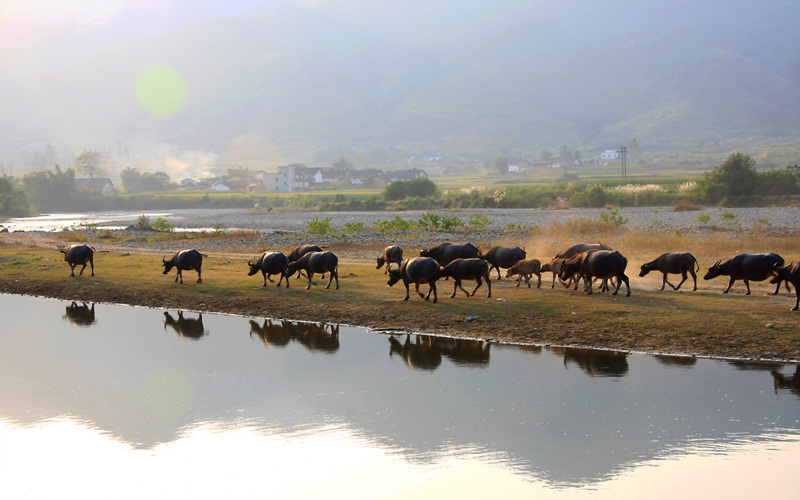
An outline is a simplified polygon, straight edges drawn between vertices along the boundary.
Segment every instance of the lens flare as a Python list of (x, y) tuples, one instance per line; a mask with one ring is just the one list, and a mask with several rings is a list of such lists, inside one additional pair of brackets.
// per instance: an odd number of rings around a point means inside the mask
[(137, 99), (144, 109), (157, 116), (167, 116), (177, 113), (183, 107), (187, 91), (185, 82), (179, 73), (167, 65), (157, 65), (145, 69), (139, 74), (136, 84), (136, 93)]

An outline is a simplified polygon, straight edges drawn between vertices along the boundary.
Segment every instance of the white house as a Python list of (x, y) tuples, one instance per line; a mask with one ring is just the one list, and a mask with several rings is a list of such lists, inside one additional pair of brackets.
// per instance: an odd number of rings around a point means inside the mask
[(607, 150), (603, 152), (600, 154), (601, 160), (614, 160), (619, 158), (619, 153), (615, 150)]

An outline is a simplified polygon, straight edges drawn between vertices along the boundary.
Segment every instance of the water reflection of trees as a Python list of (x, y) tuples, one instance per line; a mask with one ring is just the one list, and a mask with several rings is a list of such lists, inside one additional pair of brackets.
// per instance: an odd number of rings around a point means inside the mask
[(330, 353), (336, 352), (340, 348), (339, 336), (340, 324), (326, 324), (265, 319), (261, 326), (255, 320), (250, 320), (250, 335), (256, 334), (267, 347), (284, 347), (293, 341), (298, 342), (311, 351)]
[(626, 375), (628, 371), (627, 353), (616, 351), (605, 351), (592, 349), (553, 347), (552, 350), (555, 354), (563, 356), (564, 366), (566, 367), (571, 363), (575, 363), (588, 375), (594, 377), (620, 377)]
[(80, 305), (78, 305), (74, 300), (69, 307), (67, 305), (65, 314), (63, 318), (69, 321), (74, 326), (88, 327), (96, 323), (95, 310), (95, 305), (93, 302), (90, 308), (85, 302)]
[(399, 355), (411, 369), (433, 370), (440, 366), (443, 356), (451, 359), (455, 364), (465, 366), (474, 366), (489, 365), (491, 343), (485, 341), (438, 337), (426, 335), (416, 335), (412, 343), (411, 334), (407, 334), (404, 343), (392, 335), (389, 336), (390, 348), (390, 356)]
[(177, 320), (168, 312), (164, 312), (164, 328), (171, 327), (180, 337), (189, 339), (198, 340), (208, 333), (204, 328), (202, 316), (202, 312), (198, 313), (198, 318), (185, 318), (182, 311), (177, 311)]

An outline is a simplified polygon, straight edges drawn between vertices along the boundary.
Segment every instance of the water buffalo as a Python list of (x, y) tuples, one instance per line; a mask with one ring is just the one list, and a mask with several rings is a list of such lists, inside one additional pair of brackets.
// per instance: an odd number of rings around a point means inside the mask
[(95, 305), (93, 302), (90, 308), (85, 302), (79, 305), (74, 301), (72, 301), (71, 305), (66, 308), (66, 312), (64, 318), (68, 320), (73, 326), (78, 326), (87, 327), (96, 323), (95, 310)]
[(289, 263), (286, 270), (286, 276), (292, 276), (299, 270), (305, 271), (308, 278), (307, 290), (311, 288), (313, 275), (317, 273), (325, 274), (330, 273), (329, 282), (325, 288), (329, 289), (334, 277), (336, 281), (336, 289), (339, 290), (338, 269), (338, 257), (333, 253), (329, 251), (321, 252), (312, 251), (304, 255), (296, 261)]
[[(487, 298), (491, 298), (491, 281), (489, 276), (490, 270), (489, 265), (486, 261), (479, 258), (470, 258), (466, 259), (456, 259), (442, 269), (442, 277), (452, 277), (454, 280), (454, 289), (451, 298), (455, 297), (458, 287), (469, 297), (472, 297), (485, 279), (488, 290)], [(461, 283), (465, 279), (470, 280), (474, 280), (478, 283), (471, 293), (468, 293), (463, 287)]]
[(508, 247), (496, 246), (491, 248), (485, 253), (479, 251), (478, 258), (485, 260), (490, 264), (490, 270), (497, 269), (498, 279), (501, 279), (500, 268), (509, 268), (518, 262), (526, 258), (526, 254), (525, 250), (519, 247)]
[(286, 272), (286, 268), (288, 264), (288, 259), (282, 252), (263, 252), (257, 261), (253, 264), (252, 259), (248, 262), (249, 269), (248, 276), (251, 276), (261, 271), (264, 278), (264, 283), (262, 287), (267, 287), (267, 278), (270, 282), (274, 281), (268, 276), (279, 274), (280, 278), (277, 286), (279, 287), (284, 279), (286, 279), (286, 287), (289, 288), (289, 278)]
[(616, 290), (611, 295), (617, 295), (622, 283), (626, 284), (627, 291), (626, 297), (630, 296), (629, 278), (625, 274), (628, 260), (617, 251), (601, 250), (589, 250), (564, 261), (560, 277), (564, 279), (572, 276), (577, 272), (583, 277), (587, 294), (592, 294), (592, 282), (593, 278), (605, 280), (617, 278)]
[[(298, 260), (307, 253), (312, 252), (322, 252), (324, 248), (317, 245), (299, 245), (294, 247), (287, 256), (289, 263), (294, 262)], [(294, 274), (290, 274), (287, 276), (291, 276)], [(324, 279), (324, 275), (323, 273), (322, 279)], [(301, 270), (301, 275), (303, 274)]]
[(556, 257), (549, 262), (542, 265), (541, 270), (542, 273), (547, 272), (551, 272), (553, 276), (551, 287), (553, 289), (557, 276), (561, 284), (568, 288), (575, 282), (575, 289), (577, 289), (578, 278), (574, 275), (567, 281), (562, 280), (560, 276), (565, 259), (563, 258)]
[(477, 258), (479, 254), (479, 249), (470, 243), (460, 244), (442, 243), (430, 249), (424, 249), (420, 251), (420, 256), (434, 259), (439, 265), (444, 266), (456, 259), (461, 258)]
[(87, 265), (87, 264), (91, 265), (91, 276), (94, 276), (93, 259), (94, 248), (84, 244), (79, 245), (74, 244), (58, 251), (65, 254), (64, 259), (69, 265), (71, 269), (69, 277), (74, 277), (74, 268), (78, 265), (82, 265), (79, 275), (81, 276)]
[[(435, 282), (441, 277), (442, 269), (436, 261), (428, 257), (415, 257), (404, 261), (399, 268), (389, 271), (389, 279), (387, 283), (390, 287), (402, 279), (406, 289), (406, 295), (404, 300), (409, 300), (409, 284), (415, 284), (415, 288), (418, 295), (428, 301), (432, 292), (434, 297), (433, 303), (437, 303), (438, 299)], [(430, 288), (427, 297), (419, 291), (419, 284), (428, 283)]]
[[(681, 286), (687, 279), (687, 273), (691, 274), (694, 284), (693, 291), (696, 291), (696, 271), (699, 271), (699, 265), (694, 256), (690, 253), (664, 253), (651, 262), (642, 264), (639, 276), (644, 277), (651, 271), (658, 271), (662, 272), (663, 278), (662, 286), (659, 290), (664, 290), (666, 284), (668, 284), (675, 290), (679, 290)], [(668, 282), (667, 277), (667, 273), (681, 274), (682, 278), (681, 282), (676, 286)]]
[(384, 274), (387, 274), (390, 268), (391, 263), (396, 263), (399, 267), (402, 263), (403, 259), (403, 252), (402, 248), (396, 245), (386, 246), (381, 257), (377, 257), (377, 265), (376, 269), (379, 269), (386, 264), (386, 268)]
[(201, 274), (201, 269), (203, 257), (208, 255), (202, 254), (195, 249), (190, 250), (182, 250), (175, 253), (168, 262), (164, 257), (162, 260), (164, 269), (163, 274), (167, 275), (174, 266), (177, 270), (175, 281), (183, 284), (182, 273), (183, 270), (195, 270), (198, 275), (197, 283), (202, 283)]
[[(506, 279), (515, 275), (519, 275), (517, 282), (517, 287), (519, 287), (522, 279), (524, 279), (530, 289), (530, 282), (532, 275), (537, 275), (538, 279), (537, 288), (540, 288), (541, 284), (541, 273), (543, 270), (539, 260), (535, 259), (526, 259), (528, 260), (523, 260), (515, 264), (509, 268), (506, 274)], [(554, 274), (554, 281), (555, 279), (555, 272)]]
[(164, 312), (165, 319), (164, 324), (165, 331), (167, 326), (169, 326), (181, 337), (197, 340), (204, 336), (206, 332), (203, 323), (202, 312), (198, 314), (198, 318), (184, 318), (183, 311), (177, 311), (178, 316), (177, 320), (172, 317), (169, 312)]
[[(784, 259), (777, 254), (773, 253), (767, 254), (739, 254), (723, 263), (719, 261), (709, 268), (703, 280), (709, 280), (722, 275), (730, 276), (730, 280), (728, 286), (722, 293), (728, 293), (734, 282), (738, 279), (743, 280), (747, 289), (746, 296), (751, 293), (749, 285), (749, 281), (762, 281), (775, 276), (772, 271), (776, 268), (784, 265)], [(780, 283), (777, 284), (779, 289)]]
[(792, 283), (795, 289), (796, 299), (796, 305), (790, 310), (797, 311), (800, 306), (800, 263), (796, 263), (785, 267), (776, 267), (773, 272), (773, 276), (771, 283), (776, 284), (779, 288), (781, 281)]
[(568, 259), (584, 252), (588, 250), (613, 250), (612, 248), (602, 243), (598, 242), (597, 244), (587, 244), (583, 243), (574, 245), (565, 250), (558, 252), (555, 258), (563, 258)]

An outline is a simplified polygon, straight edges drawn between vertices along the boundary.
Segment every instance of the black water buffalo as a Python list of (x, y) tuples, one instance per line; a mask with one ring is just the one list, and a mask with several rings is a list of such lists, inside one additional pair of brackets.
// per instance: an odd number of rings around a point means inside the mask
[(381, 257), (377, 257), (377, 265), (376, 269), (379, 269), (386, 264), (385, 274), (387, 274), (390, 268), (391, 263), (396, 263), (398, 267), (402, 264), (403, 258), (403, 252), (402, 248), (396, 245), (386, 246)]
[(73, 301), (70, 306), (66, 307), (65, 318), (74, 326), (88, 327), (96, 323), (95, 310), (95, 305), (93, 302), (90, 308), (85, 302), (80, 305)]
[[(472, 297), (485, 279), (488, 290), (487, 298), (491, 298), (491, 280), (489, 276), (490, 270), (489, 263), (479, 258), (469, 258), (467, 259), (456, 259), (442, 269), (442, 277), (452, 277), (454, 280), (454, 289), (451, 298), (455, 297), (458, 287), (469, 297)], [(468, 293), (463, 287), (461, 283), (464, 279), (469, 280), (474, 280), (478, 283), (471, 293)]]
[(175, 281), (183, 284), (182, 273), (183, 270), (195, 270), (198, 275), (197, 283), (202, 283), (201, 274), (202, 260), (205, 255), (194, 249), (190, 250), (182, 250), (175, 253), (168, 262), (164, 257), (162, 260), (164, 269), (163, 274), (167, 275), (174, 266), (177, 270)]
[[(289, 263), (294, 262), (298, 260), (307, 253), (312, 252), (322, 252), (323, 248), (317, 245), (299, 245), (294, 247), (287, 256)], [(291, 276), (294, 274), (290, 274), (287, 276)], [(322, 279), (324, 279), (324, 275), (323, 273)], [(302, 276), (302, 270), (301, 273)]]
[(78, 265), (82, 265), (79, 275), (81, 276), (87, 265), (87, 264), (91, 265), (91, 276), (94, 276), (93, 259), (94, 248), (84, 244), (79, 245), (74, 244), (62, 249), (58, 250), (65, 255), (64, 259), (69, 265), (71, 269), (69, 277), (74, 277), (74, 268)]
[(497, 269), (498, 279), (501, 279), (500, 268), (509, 268), (518, 262), (526, 259), (526, 251), (519, 247), (508, 247), (496, 246), (491, 248), (485, 253), (479, 251), (478, 258), (485, 260), (490, 264), (490, 270)]
[[(533, 275), (537, 275), (538, 279), (537, 288), (540, 288), (542, 279), (541, 278), (541, 273), (543, 270), (540, 261), (536, 259), (526, 259), (528, 260), (523, 260), (515, 264), (509, 268), (506, 274), (506, 279), (515, 275), (519, 275), (517, 282), (517, 287), (519, 287), (522, 279), (524, 279), (530, 289), (530, 281)], [(554, 280), (555, 278), (555, 272), (554, 274)]]
[(602, 243), (598, 242), (597, 244), (587, 244), (583, 243), (574, 245), (565, 250), (558, 252), (555, 258), (562, 258), (567, 259), (571, 258), (588, 250), (613, 250), (612, 248)]
[(169, 326), (181, 337), (197, 340), (204, 336), (206, 332), (203, 323), (202, 312), (198, 314), (198, 318), (184, 318), (183, 311), (177, 311), (178, 316), (177, 320), (172, 317), (169, 312), (164, 312), (165, 319), (164, 324), (165, 331), (167, 326)]
[(434, 259), (439, 265), (444, 266), (456, 259), (461, 258), (477, 258), (479, 254), (479, 249), (470, 243), (460, 244), (442, 243), (430, 249), (424, 249), (420, 251), (420, 256)]
[(773, 276), (771, 283), (776, 284), (779, 289), (781, 281), (791, 283), (794, 287), (797, 300), (795, 306), (790, 310), (797, 311), (800, 307), (800, 263), (795, 263), (795, 264), (783, 267), (776, 267), (773, 272)]
[(284, 278), (286, 279), (286, 287), (289, 288), (289, 277), (286, 271), (288, 263), (288, 259), (282, 252), (263, 252), (257, 261), (253, 264), (252, 259), (248, 262), (249, 269), (248, 276), (251, 276), (261, 271), (264, 278), (264, 283), (262, 287), (267, 287), (267, 278), (270, 282), (274, 282), (269, 276), (279, 274), (280, 279), (277, 285), (279, 287)]
[[(438, 263), (433, 259), (428, 257), (415, 257), (404, 261), (399, 268), (389, 271), (389, 279), (387, 283), (390, 287), (402, 279), (406, 289), (406, 295), (404, 300), (409, 300), (409, 285), (413, 283), (418, 295), (428, 301), (432, 292), (434, 296), (433, 303), (438, 301), (436, 286), (436, 282), (441, 276), (442, 270)], [(419, 291), (419, 285), (424, 283), (428, 284), (430, 288), (427, 297)]]
[(625, 274), (628, 260), (617, 251), (601, 250), (589, 250), (564, 261), (560, 277), (564, 280), (579, 272), (583, 278), (587, 294), (592, 294), (592, 282), (593, 278), (605, 280), (617, 278), (616, 290), (611, 295), (617, 295), (622, 283), (626, 284), (627, 291), (626, 297), (630, 296), (629, 278)]
[[(668, 284), (675, 290), (679, 290), (681, 286), (687, 279), (687, 273), (691, 274), (694, 284), (693, 291), (697, 290), (696, 281), (696, 271), (699, 271), (699, 265), (695, 257), (690, 253), (664, 253), (651, 262), (642, 264), (639, 276), (644, 277), (651, 271), (660, 271), (663, 275), (663, 279), (662, 286), (660, 290), (664, 290), (666, 284)], [(668, 282), (667, 277), (667, 273), (681, 274), (682, 278), (681, 282), (676, 286)]]
[(317, 273), (325, 274), (330, 273), (329, 282), (325, 288), (329, 289), (334, 277), (336, 281), (336, 289), (339, 290), (338, 269), (338, 257), (333, 253), (329, 251), (321, 252), (312, 251), (304, 255), (296, 261), (289, 263), (286, 270), (286, 275), (291, 276), (300, 270), (304, 271), (308, 277), (308, 284), (306, 289), (311, 289), (313, 275)]
[[(730, 276), (728, 287), (722, 292), (727, 294), (734, 282), (738, 279), (743, 280), (747, 289), (746, 296), (751, 293), (749, 285), (749, 281), (762, 281), (775, 276), (772, 271), (776, 268), (784, 265), (784, 259), (777, 254), (773, 253), (767, 254), (739, 254), (725, 262), (718, 261), (707, 270), (704, 280), (709, 280), (722, 275)], [(779, 289), (780, 283), (777, 284)]]

